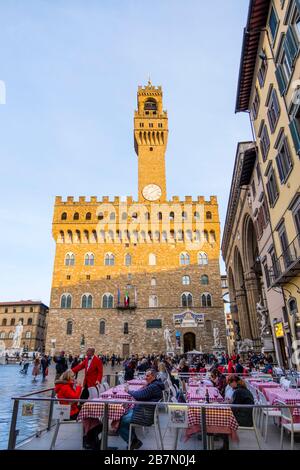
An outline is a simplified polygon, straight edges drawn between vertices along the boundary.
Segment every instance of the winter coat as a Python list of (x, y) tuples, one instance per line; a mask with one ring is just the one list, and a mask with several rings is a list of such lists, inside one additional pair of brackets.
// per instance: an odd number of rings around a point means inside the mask
[[(237, 421), (240, 426), (252, 427), (253, 425), (252, 412), (254, 408), (232, 408), (233, 413)], [(253, 394), (246, 388), (238, 386), (235, 390), (233, 394), (232, 400), (232, 404), (254, 404)]]
[(93, 387), (97, 384), (95, 383), (97, 382), (101, 383), (103, 374), (103, 365), (101, 359), (94, 355), (91, 362), (89, 368), (88, 365), (88, 357), (85, 358), (81, 363), (74, 367), (72, 367), (72, 371), (75, 373), (79, 372), (80, 370), (85, 369), (85, 376), (83, 386), (89, 387)]
[[(156, 379), (144, 388), (140, 390), (134, 391), (128, 391), (128, 394), (132, 396), (136, 401), (157, 402), (162, 399), (163, 395), (164, 385), (161, 380)], [(149, 405), (135, 405), (133, 411), (131, 422), (137, 424), (148, 426), (152, 425), (154, 421), (155, 406)]]
[[(55, 390), (57, 398), (69, 398), (73, 399), (80, 398), (82, 387), (79, 385), (76, 386), (76, 389), (74, 389), (74, 382), (70, 381), (63, 380), (59, 380), (55, 382)], [(71, 411), (70, 415), (72, 416), (80, 411), (79, 410), (79, 409), (76, 402), (73, 402), (61, 401), (60, 404), (71, 404)]]
[(68, 368), (67, 361), (65, 357), (64, 356), (60, 356), (58, 357), (54, 357), (54, 361), (56, 364), (56, 370), (57, 374), (58, 374), (62, 375)]

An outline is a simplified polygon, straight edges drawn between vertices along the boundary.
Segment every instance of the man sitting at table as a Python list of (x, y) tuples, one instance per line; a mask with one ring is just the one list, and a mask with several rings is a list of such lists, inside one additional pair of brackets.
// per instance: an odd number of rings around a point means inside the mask
[[(145, 426), (149, 426), (153, 424), (155, 408), (155, 406), (149, 405), (136, 405), (121, 417), (119, 432), (120, 436), (128, 443), (129, 437), (129, 427), (131, 423)], [(128, 384), (125, 384), (124, 389), (130, 395), (137, 401), (154, 402), (158, 402), (163, 396), (164, 385), (161, 380), (157, 380), (157, 373), (153, 368), (146, 371), (145, 377), (147, 385), (141, 389), (136, 391), (132, 391), (128, 390)], [(143, 444), (137, 437), (133, 429), (130, 449), (139, 449)]]

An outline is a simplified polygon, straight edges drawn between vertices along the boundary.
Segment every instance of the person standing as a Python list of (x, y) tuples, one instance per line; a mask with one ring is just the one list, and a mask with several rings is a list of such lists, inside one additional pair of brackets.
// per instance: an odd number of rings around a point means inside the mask
[(41, 360), (41, 364), (43, 380), (45, 380), (47, 375), (48, 375), (48, 359), (46, 355), (43, 355)]
[(88, 348), (86, 354), (86, 358), (78, 365), (71, 369), (75, 374), (81, 370), (85, 369), (85, 375), (83, 383), (83, 388), (81, 396), (82, 399), (88, 399), (89, 395), (89, 387), (94, 387), (101, 383), (102, 378), (103, 374), (103, 365), (101, 360), (95, 354), (95, 348)]
[(65, 353), (64, 351), (60, 351), (60, 356), (56, 357), (55, 355), (53, 359), (56, 364), (56, 375), (55, 380), (58, 380), (63, 373), (68, 369), (68, 366), (67, 361), (65, 357)]
[(40, 361), (38, 357), (36, 357), (34, 361), (32, 373), (33, 379), (33, 381), (36, 381), (36, 377), (40, 374)]

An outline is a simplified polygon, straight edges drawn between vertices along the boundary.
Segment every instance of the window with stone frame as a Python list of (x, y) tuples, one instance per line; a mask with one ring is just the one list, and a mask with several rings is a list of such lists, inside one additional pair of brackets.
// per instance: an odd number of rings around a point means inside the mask
[(280, 108), (276, 90), (272, 87), (271, 91), (269, 93), (268, 99), (266, 104), (268, 108), (267, 114), (270, 127), (271, 133), (274, 133), (279, 119), (280, 113)]
[(73, 323), (70, 319), (68, 322), (67, 320), (67, 325), (66, 334), (68, 335), (72, 335), (73, 325)]
[(128, 252), (125, 257), (125, 264), (126, 266), (130, 266), (132, 263), (132, 258), (130, 254)]
[(268, 21), (268, 26), (270, 31), (271, 37), (273, 44), (274, 44), (278, 29), (279, 23), (278, 16), (276, 11), (274, 5), (272, 5)]
[(188, 253), (185, 252), (180, 254), (180, 265), (189, 265), (190, 263), (190, 257)]
[(279, 193), (277, 184), (276, 177), (274, 170), (271, 163), (268, 169), (266, 176), (267, 176), (267, 185), (266, 183), (268, 196), (270, 206), (273, 208), (278, 198)]
[(92, 308), (93, 306), (93, 296), (90, 294), (84, 294), (82, 297), (81, 304), (81, 308)]
[(251, 112), (253, 120), (257, 120), (256, 119), (258, 115), (258, 112), (260, 103), (260, 99), (258, 90), (259, 89), (255, 88), (255, 92), (253, 101), (252, 106)]
[(300, 195), (299, 195), (296, 200), (292, 207), (292, 212), (295, 228), (298, 239), (299, 245), (300, 243)]
[(105, 266), (113, 266), (115, 263), (115, 257), (113, 253), (106, 253), (105, 255), (104, 262)]
[(297, 314), (298, 312), (297, 300), (295, 298), (291, 298), (290, 300), (289, 298), (288, 305), (290, 314), (293, 315)]
[(94, 254), (92, 253), (86, 253), (85, 256), (84, 261), (84, 265), (87, 266), (94, 266)]
[(125, 322), (123, 326), (123, 333), (125, 334), (129, 334), (129, 327), (128, 322)]
[(269, 253), (272, 265), (272, 272), (275, 279), (278, 277), (280, 272), (278, 266), (277, 258), (276, 253), (274, 247), (271, 247), (269, 251)]
[(208, 285), (209, 283), (209, 279), (208, 275), (204, 274), (203, 276), (202, 274), (200, 281), (202, 286), (203, 285)]
[(212, 297), (210, 293), (203, 293), (201, 296), (201, 306), (204, 307), (211, 307), (212, 305)]
[(102, 300), (102, 308), (113, 308), (114, 297), (113, 296), (111, 293), (107, 293), (103, 295)]
[[(261, 89), (264, 85), (266, 76), (268, 68), (268, 61), (265, 59), (261, 59), (261, 63), (260, 67), (258, 71), (258, 79), (260, 87)], [(266, 54), (264, 50), (262, 50), (262, 54), (266, 57)]]
[(182, 277), (182, 284), (185, 285), (189, 285), (190, 283), (190, 276), (186, 275)]
[(192, 307), (193, 305), (193, 297), (191, 293), (187, 292), (186, 292), (181, 295), (181, 306), (184, 307)]
[(278, 153), (275, 159), (276, 161), (279, 176), (281, 184), (285, 183), (293, 167), (293, 164), (288, 144), (286, 137), (282, 137), (280, 144), (278, 146)]
[(71, 294), (63, 294), (61, 297), (60, 307), (64, 309), (67, 308), (71, 308), (72, 304), (72, 298)]
[(102, 320), (101, 319), (99, 327), (99, 331), (100, 335), (104, 335), (105, 333), (105, 322), (106, 321)]

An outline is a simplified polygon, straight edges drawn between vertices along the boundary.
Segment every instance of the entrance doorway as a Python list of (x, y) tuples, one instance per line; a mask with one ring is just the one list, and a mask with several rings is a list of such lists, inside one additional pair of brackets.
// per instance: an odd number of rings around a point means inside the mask
[(288, 364), (285, 347), (284, 338), (282, 337), (278, 337), (280, 338), (277, 338), (280, 354), (282, 362), (282, 366), (285, 368), (288, 368)]
[(122, 357), (125, 359), (129, 357), (130, 353), (130, 348), (129, 344), (123, 344), (123, 348), (121, 349), (123, 349), (122, 353), (123, 351)]
[(184, 334), (184, 352), (188, 352), (196, 348), (196, 337), (194, 333), (189, 332)]

